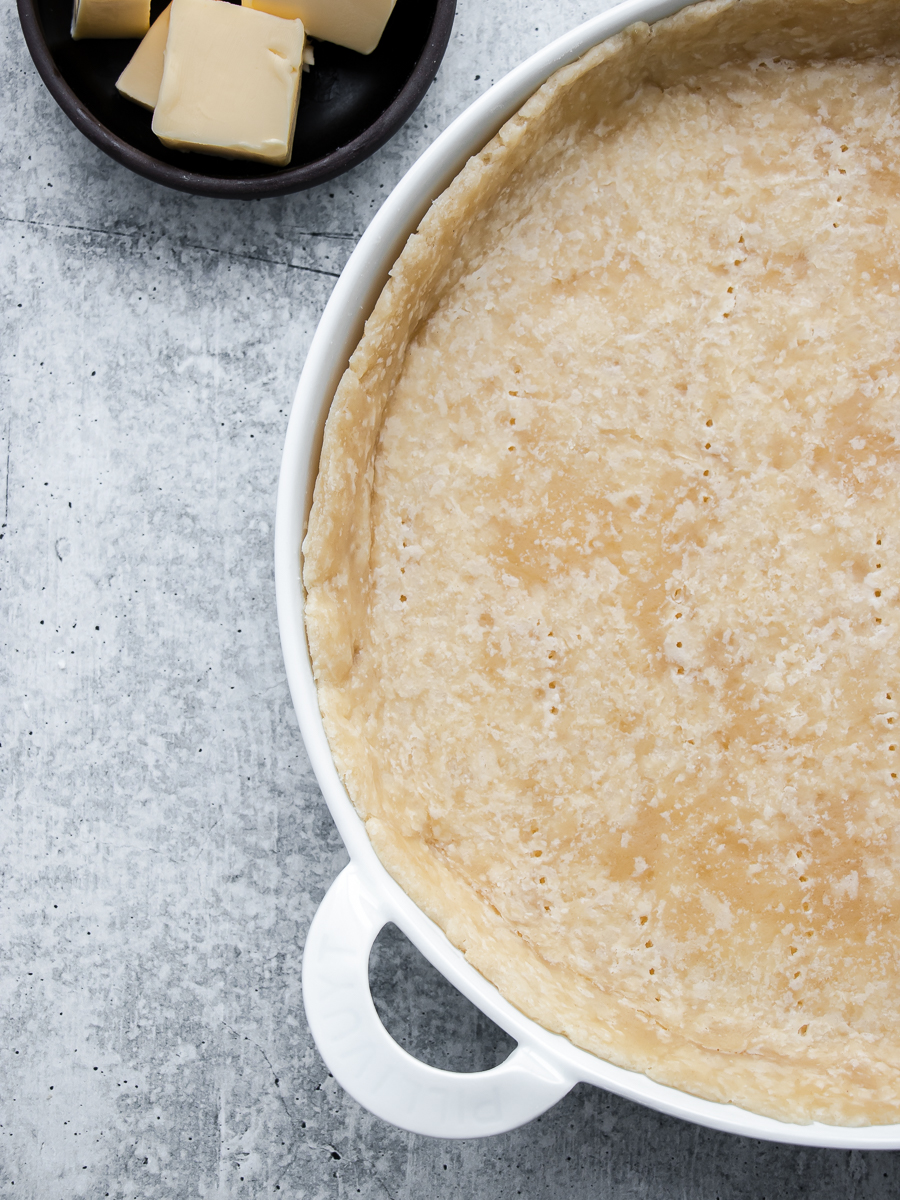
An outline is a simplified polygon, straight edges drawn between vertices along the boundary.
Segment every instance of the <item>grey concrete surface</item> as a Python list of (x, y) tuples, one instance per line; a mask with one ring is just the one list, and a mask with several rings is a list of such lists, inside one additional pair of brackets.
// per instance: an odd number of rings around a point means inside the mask
[[(346, 858), (313, 779), (293, 717), (278, 644), (271, 564), (275, 486), (288, 409), (303, 357), (336, 275), (383, 197), (438, 130), (507, 68), (592, 12), (581, 0), (462, 0), (446, 63), (420, 110), (386, 148), (351, 174), (305, 194), (254, 204), (218, 202), (171, 193), (127, 173), (81, 137), (51, 101), (29, 60), (10, 0), (0, 10), (0, 259), (2, 394), (0, 445), (0, 1196), (23, 1200), (239, 1198), (418, 1200), (423, 1197), (605, 1197), (668, 1200), (895, 1197), (900, 1189), (897, 1157), (790, 1149), (709, 1133), (584, 1087), (525, 1129), (485, 1142), (448, 1143), (407, 1135), (364, 1113), (330, 1078), (308, 1036), (300, 998), (300, 958), (311, 914)], [(373, 954), (372, 982), (383, 1018), (402, 1043), (435, 1064), (473, 1070), (503, 1059), (509, 1040), (450, 990), (395, 931), (388, 930)]]

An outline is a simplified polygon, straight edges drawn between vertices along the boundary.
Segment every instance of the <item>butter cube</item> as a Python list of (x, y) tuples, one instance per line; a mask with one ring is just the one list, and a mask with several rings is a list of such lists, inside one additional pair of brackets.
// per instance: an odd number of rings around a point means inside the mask
[(395, 5), (395, 0), (241, 0), (244, 6), (288, 19), (301, 19), (308, 35), (346, 47), (363, 54), (369, 54), (376, 48)]
[(169, 25), (171, 3), (153, 23), (116, 83), (117, 90), (127, 98), (152, 111), (156, 105), (164, 67), (164, 58)]
[(75, 0), (70, 34), (76, 40), (87, 38), (141, 38), (148, 32), (150, 21), (150, 0)]
[(290, 161), (297, 110), (305, 37), (301, 20), (287, 20), (218, 0), (172, 0), (163, 74), (151, 129), (166, 146), (231, 158), (244, 158), (281, 166)]

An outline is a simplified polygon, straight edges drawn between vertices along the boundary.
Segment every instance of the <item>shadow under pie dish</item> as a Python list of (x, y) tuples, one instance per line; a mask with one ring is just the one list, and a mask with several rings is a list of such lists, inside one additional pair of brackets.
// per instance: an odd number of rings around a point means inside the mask
[(519, 1011), (595, 1055), (682, 1091), (793, 1123), (888, 1124), (898, 1119), (896, 984), (896, 562), (890, 552), (896, 511), (898, 150), (895, 3), (789, 5), (743, 0), (698, 5), (653, 26), (635, 25), (553, 76), (437, 199), (395, 265), (331, 406), (304, 554), (307, 629), (325, 729), (337, 767), (382, 862), (410, 896)]

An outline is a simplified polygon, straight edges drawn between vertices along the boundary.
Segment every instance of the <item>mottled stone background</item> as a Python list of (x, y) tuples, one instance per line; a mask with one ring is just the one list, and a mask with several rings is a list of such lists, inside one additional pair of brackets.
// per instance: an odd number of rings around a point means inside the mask
[[(312, 777), (292, 712), (278, 643), (272, 573), (272, 531), (277, 473), (289, 406), (309, 341), (337, 274), (381, 200), (435, 134), (502, 72), (596, 10), (578, 0), (462, 0), (445, 64), (419, 112), (386, 148), (348, 176), (305, 194), (253, 204), (198, 199), (170, 192), (129, 174), (81, 137), (48, 97), (27, 55), (11, 0), (2, 0), (0, 196), (2, 321), (0, 629), (0, 1196), (28, 1200), (283, 1197), (413, 1200), (430, 1196), (675, 1198), (896, 1197), (900, 1178), (896, 1157), (790, 1149), (709, 1133), (582, 1086), (532, 1126), (486, 1142), (448, 1143), (407, 1135), (362, 1112), (330, 1078), (309, 1038), (300, 998), (300, 959), (309, 919), (346, 857)], [(396, 1037), (429, 1062), (471, 1070), (503, 1059), (509, 1041), (438, 978), (395, 930), (378, 944), (372, 974), (379, 1007)]]

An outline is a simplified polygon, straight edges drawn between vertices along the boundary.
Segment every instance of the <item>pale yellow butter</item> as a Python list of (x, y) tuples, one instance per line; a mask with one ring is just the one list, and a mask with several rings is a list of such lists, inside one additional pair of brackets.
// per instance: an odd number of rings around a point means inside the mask
[(71, 36), (76, 40), (87, 38), (141, 38), (148, 32), (150, 21), (150, 0), (75, 0), (71, 29)]
[(225, 157), (258, 160), (281, 166), (290, 160), (299, 93), (305, 38), (304, 25), (299, 19), (288, 20), (216, 0), (172, 0), (163, 74), (152, 125), (153, 131), (166, 146)]
[(396, 0), (242, 0), (243, 6), (284, 18), (302, 20), (308, 35), (344, 46), (363, 54), (370, 54), (377, 47)]
[(160, 15), (153, 24), (117, 81), (116, 86), (118, 91), (127, 98), (152, 111), (156, 105), (164, 68), (164, 58), (169, 26), (171, 3)]

